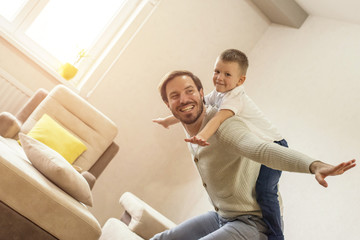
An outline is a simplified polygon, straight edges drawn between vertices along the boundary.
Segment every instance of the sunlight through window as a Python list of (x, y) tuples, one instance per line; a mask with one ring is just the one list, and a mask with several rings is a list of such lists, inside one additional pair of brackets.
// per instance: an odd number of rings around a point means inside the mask
[(101, 34), (109, 22), (120, 9), (125, 0), (103, 0), (99, 1), (79, 0), (51, 0), (26, 32), (26, 34), (41, 46), (62, 62), (69, 62), (74, 63), (79, 52), (84, 49), (90, 49), (97, 39)]
[(19, 12), (25, 1), (26, 0), (10, 0), (12, 1), (6, 0), (0, 0), (0, 15), (1, 15), (9, 21), (13, 21), (16, 16), (17, 13)]

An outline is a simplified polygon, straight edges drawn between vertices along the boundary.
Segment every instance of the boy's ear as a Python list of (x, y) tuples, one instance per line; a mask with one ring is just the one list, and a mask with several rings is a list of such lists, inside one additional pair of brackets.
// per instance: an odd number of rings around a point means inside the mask
[(242, 85), (245, 81), (246, 80), (246, 76), (244, 75), (242, 76), (241, 76), (238, 82), (237, 86), (238, 86)]

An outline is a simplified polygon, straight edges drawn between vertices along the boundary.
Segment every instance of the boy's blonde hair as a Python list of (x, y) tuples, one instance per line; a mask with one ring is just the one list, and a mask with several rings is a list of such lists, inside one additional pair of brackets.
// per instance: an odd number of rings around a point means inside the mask
[(249, 65), (247, 56), (242, 52), (236, 49), (227, 49), (220, 54), (219, 59), (225, 62), (234, 62), (238, 63), (239, 67), (240, 67), (241, 73), (244, 76), (246, 76), (246, 73)]

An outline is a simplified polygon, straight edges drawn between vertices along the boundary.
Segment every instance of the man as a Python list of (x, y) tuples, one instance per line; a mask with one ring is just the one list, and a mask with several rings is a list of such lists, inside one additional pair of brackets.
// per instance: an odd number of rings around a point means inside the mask
[[(217, 239), (221, 240), (232, 239), (249, 239), (254, 240), (267, 239), (266, 235), (268, 228), (261, 218), (261, 211), (256, 201), (255, 186), (261, 164), (280, 170), (304, 173), (313, 173), (320, 184), (327, 188), (325, 177), (339, 175), (355, 166), (355, 159), (335, 166), (318, 161), (294, 150), (285, 148), (273, 143), (264, 141), (255, 136), (238, 117), (234, 116), (223, 122), (216, 133), (208, 141), (210, 146), (202, 147), (189, 143), (189, 148), (192, 154), (205, 188), (216, 211), (207, 213), (184, 222), (174, 228), (154, 236), (153, 240), (162, 239), (182, 239), (186, 240), (197, 239)], [(210, 107), (205, 108), (203, 100), (204, 95), (200, 80), (189, 71), (174, 71), (165, 76), (159, 86), (160, 92), (163, 100), (176, 118), (180, 120), (189, 138), (195, 136), (216, 113), (216, 109)]]

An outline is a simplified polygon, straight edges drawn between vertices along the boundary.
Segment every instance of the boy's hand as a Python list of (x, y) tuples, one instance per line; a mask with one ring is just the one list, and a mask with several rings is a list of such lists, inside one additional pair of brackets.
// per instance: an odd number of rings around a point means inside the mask
[(336, 166), (334, 166), (318, 161), (313, 162), (310, 166), (310, 171), (315, 174), (315, 177), (321, 186), (325, 187), (329, 186), (325, 179), (327, 176), (335, 176), (340, 175), (352, 168), (356, 166), (355, 159), (354, 159), (347, 162), (344, 162)]
[(157, 123), (161, 125), (165, 128), (169, 129), (170, 124), (167, 122), (165, 118), (159, 118), (151, 120), (155, 123)]
[(199, 136), (194, 136), (190, 138), (186, 138), (185, 141), (188, 142), (195, 144), (198, 144), (200, 146), (206, 146), (210, 145), (207, 141), (203, 139)]

